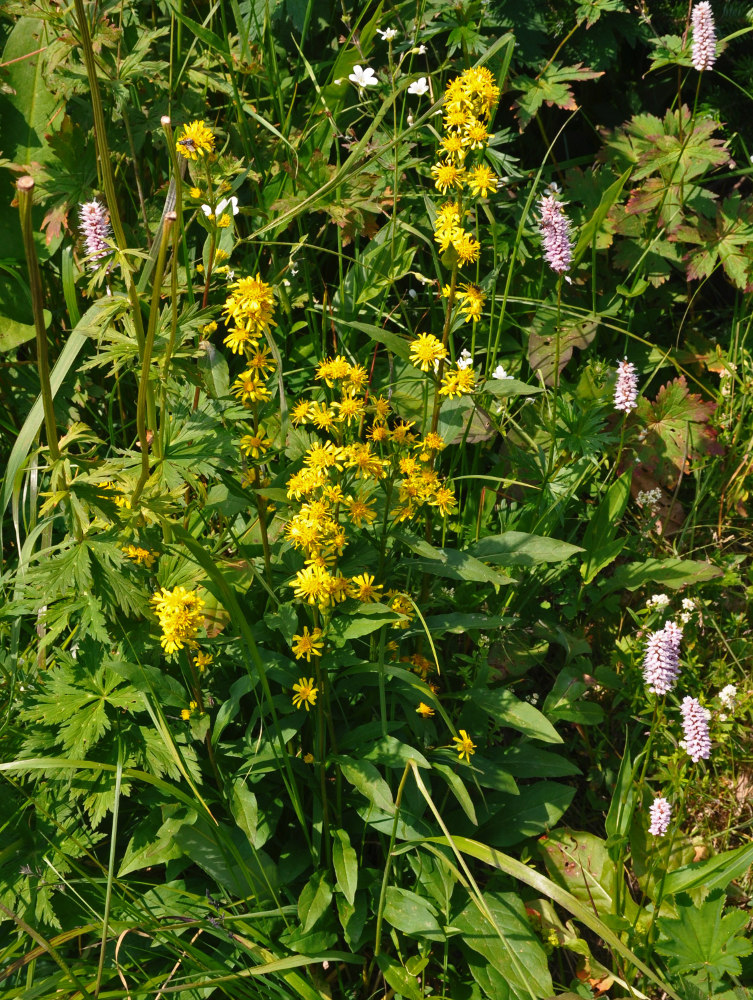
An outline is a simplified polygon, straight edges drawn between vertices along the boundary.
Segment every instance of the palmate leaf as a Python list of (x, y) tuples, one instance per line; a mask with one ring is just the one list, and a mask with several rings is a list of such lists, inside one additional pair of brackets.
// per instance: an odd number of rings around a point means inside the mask
[(741, 971), (740, 957), (748, 956), (753, 950), (753, 944), (739, 935), (747, 924), (748, 912), (736, 909), (723, 913), (725, 898), (725, 890), (719, 889), (713, 891), (700, 906), (694, 904), (690, 897), (683, 893), (676, 897), (675, 902), (679, 918), (659, 917), (657, 924), (663, 937), (656, 946), (656, 950), (667, 957), (670, 971), (676, 974), (703, 972), (718, 981), (725, 975), (739, 975)]
[(637, 456), (644, 467), (652, 472), (656, 480), (670, 487), (676, 482), (680, 473), (689, 469), (691, 462), (703, 454), (720, 454), (721, 450), (716, 441), (716, 433), (708, 424), (715, 407), (714, 403), (702, 400), (699, 395), (690, 393), (685, 378), (681, 376), (660, 389), (654, 402), (641, 397), (637, 409), (637, 417), (647, 433), (636, 449)]
[(523, 75), (517, 76), (515, 86), (523, 93), (513, 103), (521, 132), (528, 125), (544, 104), (572, 111), (578, 109), (570, 83), (577, 81), (598, 79), (603, 73), (584, 68), (581, 63), (575, 66), (564, 67), (556, 63), (550, 63), (538, 78), (533, 78)]
[(677, 242), (690, 244), (694, 247), (684, 256), (689, 281), (708, 277), (720, 263), (730, 281), (741, 290), (748, 292), (753, 290), (753, 204), (742, 199), (738, 193), (726, 199), (718, 208), (714, 222), (699, 217), (696, 225), (680, 226), (671, 238)]

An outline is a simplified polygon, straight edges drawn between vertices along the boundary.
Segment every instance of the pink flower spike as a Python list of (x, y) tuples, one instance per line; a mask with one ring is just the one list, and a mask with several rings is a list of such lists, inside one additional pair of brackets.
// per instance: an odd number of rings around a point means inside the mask
[(97, 262), (111, 253), (112, 233), (107, 210), (96, 198), (90, 202), (79, 205), (79, 214), (80, 226), (83, 231), (87, 257), (89, 258), (89, 269), (94, 270), (98, 267)]
[(682, 629), (670, 620), (662, 629), (651, 634), (648, 639), (643, 665), (644, 679), (650, 690), (659, 695), (664, 695), (670, 692), (674, 687), (680, 672), (679, 655), (680, 644), (683, 634)]
[(692, 9), (692, 62), (695, 69), (700, 72), (711, 69), (716, 61), (716, 36), (712, 10), (710, 2), (703, 0)]
[(709, 726), (710, 712), (699, 704), (697, 699), (685, 697), (681, 705), (683, 731), (685, 739), (682, 744), (694, 763), (702, 759), (709, 759), (711, 751), (711, 744), (709, 734)]
[(627, 413), (635, 408), (638, 394), (638, 381), (635, 366), (630, 362), (624, 360), (618, 363), (617, 372), (617, 379), (614, 396), (614, 409)]
[(558, 274), (563, 274), (570, 269), (572, 261), (572, 244), (570, 232), (570, 221), (565, 214), (563, 206), (559, 203), (553, 195), (546, 195), (539, 201), (540, 222), (539, 227), (542, 238), (545, 257), (550, 267)]
[(654, 836), (662, 836), (666, 834), (671, 817), (671, 805), (664, 797), (658, 796), (651, 805), (649, 810), (650, 824), (648, 832)]

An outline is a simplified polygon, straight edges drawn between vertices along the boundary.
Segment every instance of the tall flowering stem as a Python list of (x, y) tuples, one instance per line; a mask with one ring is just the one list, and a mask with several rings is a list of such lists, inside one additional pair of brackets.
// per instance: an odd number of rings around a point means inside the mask
[[(149, 476), (149, 444), (146, 423), (150, 368), (160, 304), (161, 288), (168, 245), (172, 243), (173, 227), (178, 219), (173, 211), (166, 215), (162, 232), (158, 259), (154, 277), (148, 327), (143, 352), (137, 404), (137, 429), (141, 451), (141, 473), (131, 500), (131, 505), (134, 509)], [(157, 440), (155, 423), (150, 427), (154, 436), (153, 441)]]
[(29, 275), (36, 339), (36, 344), (46, 435), (51, 457), (55, 462), (59, 459), (60, 453), (54, 411), (47, 346), (47, 335), (44, 323), (44, 314), (43, 291), (40, 269), (33, 238), (32, 217), (32, 207), (34, 180), (29, 176), (23, 176), (17, 182), (18, 199), (23, 242)]

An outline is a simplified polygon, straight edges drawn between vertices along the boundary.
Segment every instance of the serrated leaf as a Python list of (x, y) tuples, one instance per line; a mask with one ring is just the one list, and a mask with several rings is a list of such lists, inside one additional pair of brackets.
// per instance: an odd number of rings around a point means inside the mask
[(579, 65), (566, 67), (553, 62), (546, 66), (542, 73), (535, 79), (522, 74), (515, 79), (516, 89), (523, 91), (512, 106), (517, 108), (516, 114), (521, 131), (527, 126), (543, 105), (556, 106), (571, 111), (577, 108), (571, 83), (578, 81), (598, 79), (604, 72), (596, 72)]
[(735, 909), (723, 913), (725, 894), (722, 889), (717, 889), (699, 906), (684, 893), (676, 897), (675, 902), (678, 918), (659, 917), (657, 924), (665, 939), (658, 942), (655, 947), (658, 952), (668, 957), (670, 970), (677, 975), (701, 971), (717, 980), (726, 975), (739, 976), (742, 968), (739, 959), (752, 953), (753, 943), (738, 936), (747, 923), (748, 915), (746, 911)]

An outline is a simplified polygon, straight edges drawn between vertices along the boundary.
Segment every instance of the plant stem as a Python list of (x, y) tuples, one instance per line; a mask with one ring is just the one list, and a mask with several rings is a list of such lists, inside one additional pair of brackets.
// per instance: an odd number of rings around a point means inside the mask
[(39, 264), (33, 239), (32, 216), (32, 207), (34, 180), (29, 176), (22, 176), (17, 183), (18, 200), (23, 242), (29, 275), (36, 339), (37, 356), (46, 435), (51, 458), (55, 462), (59, 460), (60, 454), (54, 410), (47, 345), (47, 335), (44, 323), (43, 290)]
[[(131, 506), (134, 507), (149, 476), (149, 446), (146, 423), (147, 395), (152, 354), (159, 311), (159, 303), (167, 249), (172, 240), (173, 226), (177, 219), (176, 212), (171, 212), (166, 215), (161, 237), (160, 248), (153, 285), (148, 327), (143, 353), (137, 405), (137, 431), (140, 443), (142, 471), (131, 499)], [(157, 427), (152, 427), (153, 433)]]

